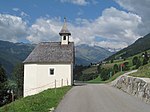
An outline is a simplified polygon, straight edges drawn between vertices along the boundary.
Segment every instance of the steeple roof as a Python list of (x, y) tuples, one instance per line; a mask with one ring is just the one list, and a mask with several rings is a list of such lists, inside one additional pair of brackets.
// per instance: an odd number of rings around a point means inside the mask
[(67, 27), (66, 18), (64, 18), (64, 24), (59, 34), (62, 36), (63, 34), (67, 35), (71, 35), (71, 34), (68, 29)]

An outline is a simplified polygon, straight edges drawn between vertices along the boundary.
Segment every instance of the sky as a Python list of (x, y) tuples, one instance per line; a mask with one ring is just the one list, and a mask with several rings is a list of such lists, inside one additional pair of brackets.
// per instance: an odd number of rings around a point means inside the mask
[(0, 0), (0, 40), (8, 41), (13, 42), (36, 43), (43, 42), (60, 41), (59, 33), (62, 27), (64, 21), (64, 17), (68, 18), (67, 19), (67, 24), (68, 28), (71, 33), (70, 41), (74, 41), (75, 45), (86, 44), (93, 46), (94, 45), (100, 46), (106, 48), (118, 49), (126, 47), (134, 42), (139, 38), (149, 33), (150, 33), (150, 0), (10, 0)]

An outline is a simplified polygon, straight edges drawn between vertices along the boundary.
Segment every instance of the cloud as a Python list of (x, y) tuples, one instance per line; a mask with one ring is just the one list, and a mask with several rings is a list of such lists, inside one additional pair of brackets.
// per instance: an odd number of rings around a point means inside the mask
[(22, 11), (21, 11), (20, 15), (23, 17), (30, 17), (28, 14)]
[(13, 8), (12, 10), (17, 12), (18, 11), (21, 9), (17, 8)]
[[(72, 31), (72, 35), (75, 40), (76, 43), (79, 44), (90, 44), (94, 45), (94, 44), (103, 46), (104, 47), (123, 48), (132, 43), (138, 38), (141, 36), (136, 32), (137, 30), (138, 25), (141, 23), (141, 19), (138, 15), (118, 10), (116, 8), (110, 7), (112, 8), (105, 9), (102, 14), (102, 16), (101, 16), (96, 19), (92, 21), (89, 21), (85, 19), (77, 19), (77, 24), (78, 22), (79, 26), (74, 26), (70, 25), (71, 28), (69, 29)], [(105, 41), (98, 42), (94, 39), (97, 38), (105, 38)]]
[(12, 10), (21, 14), (19, 15), (24, 18), (29, 17), (31, 17), (29, 15), (20, 9), (18, 8), (13, 8)]
[(84, 6), (90, 3), (91, 2), (92, 3), (96, 3), (96, 1), (94, 0), (59, 0), (64, 3), (65, 2), (72, 3), (78, 5)]
[(150, 21), (150, 15), (149, 17), (150, 11), (150, 0), (113, 0), (115, 1), (121, 6), (125, 9), (140, 16), (142, 20), (142, 22), (140, 26), (139, 24), (139, 28), (138, 32), (142, 35), (144, 35), (150, 32), (150, 26), (149, 28), (150, 24), (150, 23), (149, 19)]
[[(137, 32), (138, 25), (141, 23), (141, 18), (137, 15), (129, 12), (129, 13), (122, 11), (116, 9), (116, 8), (110, 7), (112, 8), (105, 9), (102, 14), (103, 15), (94, 20), (90, 21), (86, 19), (77, 18), (75, 24), (68, 22), (68, 28), (72, 34), (71, 39), (72, 40), (74, 41), (76, 45), (83, 44), (96, 45), (100, 45), (104, 47), (119, 48), (123, 48), (135, 41), (136, 39), (140, 37), (140, 36)], [(26, 38), (30, 41), (36, 43), (43, 41), (55, 41), (60, 39), (59, 35), (58, 34), (63, 24), (60, 19), (56, 18), (55, 19), (47, 18), (39, 18), (30, 28), (30, 35)], [(96, 38), (105, 38), (105, 41), (96, 41), (95, 37)]]
[(138, 15), (130, 13), (129, 11), (129, 13), (122, 11), (115, 9), (117, 8), (110, 7), (112, 8), (105, 9), (102, 14), (102, 16), (95, 20), (94, 24), (93, 25), (93, 29), (95, 29), (95, 34), (97, 34), (99, 36), (104, 37), (110, 40), (115, 41), (126, 42), (128, 45), (132, 43), (131, 42), (135, 41), (140, 35), (136, 33), (138, 25), (141, 23), (141, 19)]
[(27, 36), (27, 27), (26, 22), (23, 21), (22, 18), (19, 17), (6, 14), (0, 14), (0, 36), (2, 40), (5, 40), (13, 42), (17, 42), (22, 40), (26, 38), (25, 37)]
[(55, 18), (56, 19), (48, 19), (44, 18), (40, 18), (38, 19), (37, 19), (35, 23), (29, 28), (29, 32), (30, 34), (27, 38), (30, 42), (34, 43), (38, 43), (42, 41), (58, 41), (59, 37), (59, 35), (58, 34), (62, 25), (59, 20)]
[[(116, 50), (118, 49), (119, 51), (120, 49), (125, 47), (129, 45), (125, 42), (121, 42), (109, 41), (101, 41), (99, 42), (95, 42), (94, 45), (100, 46), (106, 48), (117, 49)], [(108, 47), (106, 47), (106, 46), (107, 46)]]
[[(97, 45), (104, 47), (117, 48), (115, 49), (123, 48), (129, 45), (135, 41), (137, 39), (142, 36), (143, 36), (141, 32), (142, 32), (141, 27), (144, 31), (145, 22), (143, 22), (143, 17), (136, 13), (132, 11), (127, 12), (119, 10), (113, 7), (111, 7), (104, 10), (103, 9), (102, 15), (98, 17), (94, 20), (83, 19), (81, 18), (76, 18), (76, 19), (74, 23), (71, 22), (67, 22), (68, 28), (72, 34), (70, 38), (70, 40), (75, 42), (76, 45), (82, 44)], [(6, 14), (0, 14), (0, 27), (1, 39), (16, 42), (21, 41), (19, 40), (25, 39), (33, 43), (38, 43), (42, 41), (60, 41), (59, 31), (60, 31), (63, 25), (63, 23), (60, 18), (50, 18), (52, 17), (48, 16), (45, 18), (38, 18), (31, 26), (27, 26), (27, 22), (26, 22), (20, 17), (10, 15)], [(23, 12), (21, 16), (25, 15)], [(13, 10), (17, 10), (19, 9), (15, 9)]]

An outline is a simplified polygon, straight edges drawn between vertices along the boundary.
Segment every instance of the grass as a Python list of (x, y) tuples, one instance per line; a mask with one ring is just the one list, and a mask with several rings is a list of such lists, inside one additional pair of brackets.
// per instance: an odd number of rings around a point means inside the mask
[(114, 62), (112, 63), (107, 63), (102, 65), (102, 68), (114, 68), (112, 67), (116, 64), (119, 65), (123, 63), (128, 62), (130, 64), (127, 66), (132, 66), (132, 59), (130, 58), (126, 59), (125, 61), (123, 60), (118, 60), (120, 61), (114, 60)]
[(138, 77), (149, 78), (150, 78), (150, 63), (144, 66), (141, 66), (136, 73), (130, 74), (130, 76)]
[(57, 88), (56, 90), (54, 89), (49, 89), (42, 92), (38, 94), (30, 96), (23, 98), (22, 98), (11, 103), (0, 108), (0, 112), (47, 112), (51, 109), (49, 108), (55, 107), (53, 108), (57, 107), (57, 106), (63, 97), (67, 92), (67, 91), (71, 89), (71, 87), (63, 87), (61, 88)]
[(102, 83), (103, 82), (100, 77), (99, 75), (98, 77), (92, 80), (88, 81), (88, 83)]
[(119, 76), (124, 74), (126, 72), (119, 72), (115, 74), (107, 80), (106, 81), (102, 81), (99, 75), (96, 79), (94, 79), (87, 82), (88, 83), (108, 83), (114, 80), (119, 77)]
[(105, 83), (108, 83), (115, 80), (116, 79), (120, 76), (124, 74), (126, 72), (119, 72), (115, 74), (107, 80), (106, 79)]

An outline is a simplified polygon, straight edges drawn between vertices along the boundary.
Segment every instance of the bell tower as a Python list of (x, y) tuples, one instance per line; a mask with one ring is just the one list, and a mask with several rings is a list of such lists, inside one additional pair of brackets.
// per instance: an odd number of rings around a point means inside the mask
[(59, 34), (61, 37), (61, 45), (68, 45), (69, 43), (69, 37), (71, 34), (67, 28), (66, 18), (64, 18), (64, 24)]

